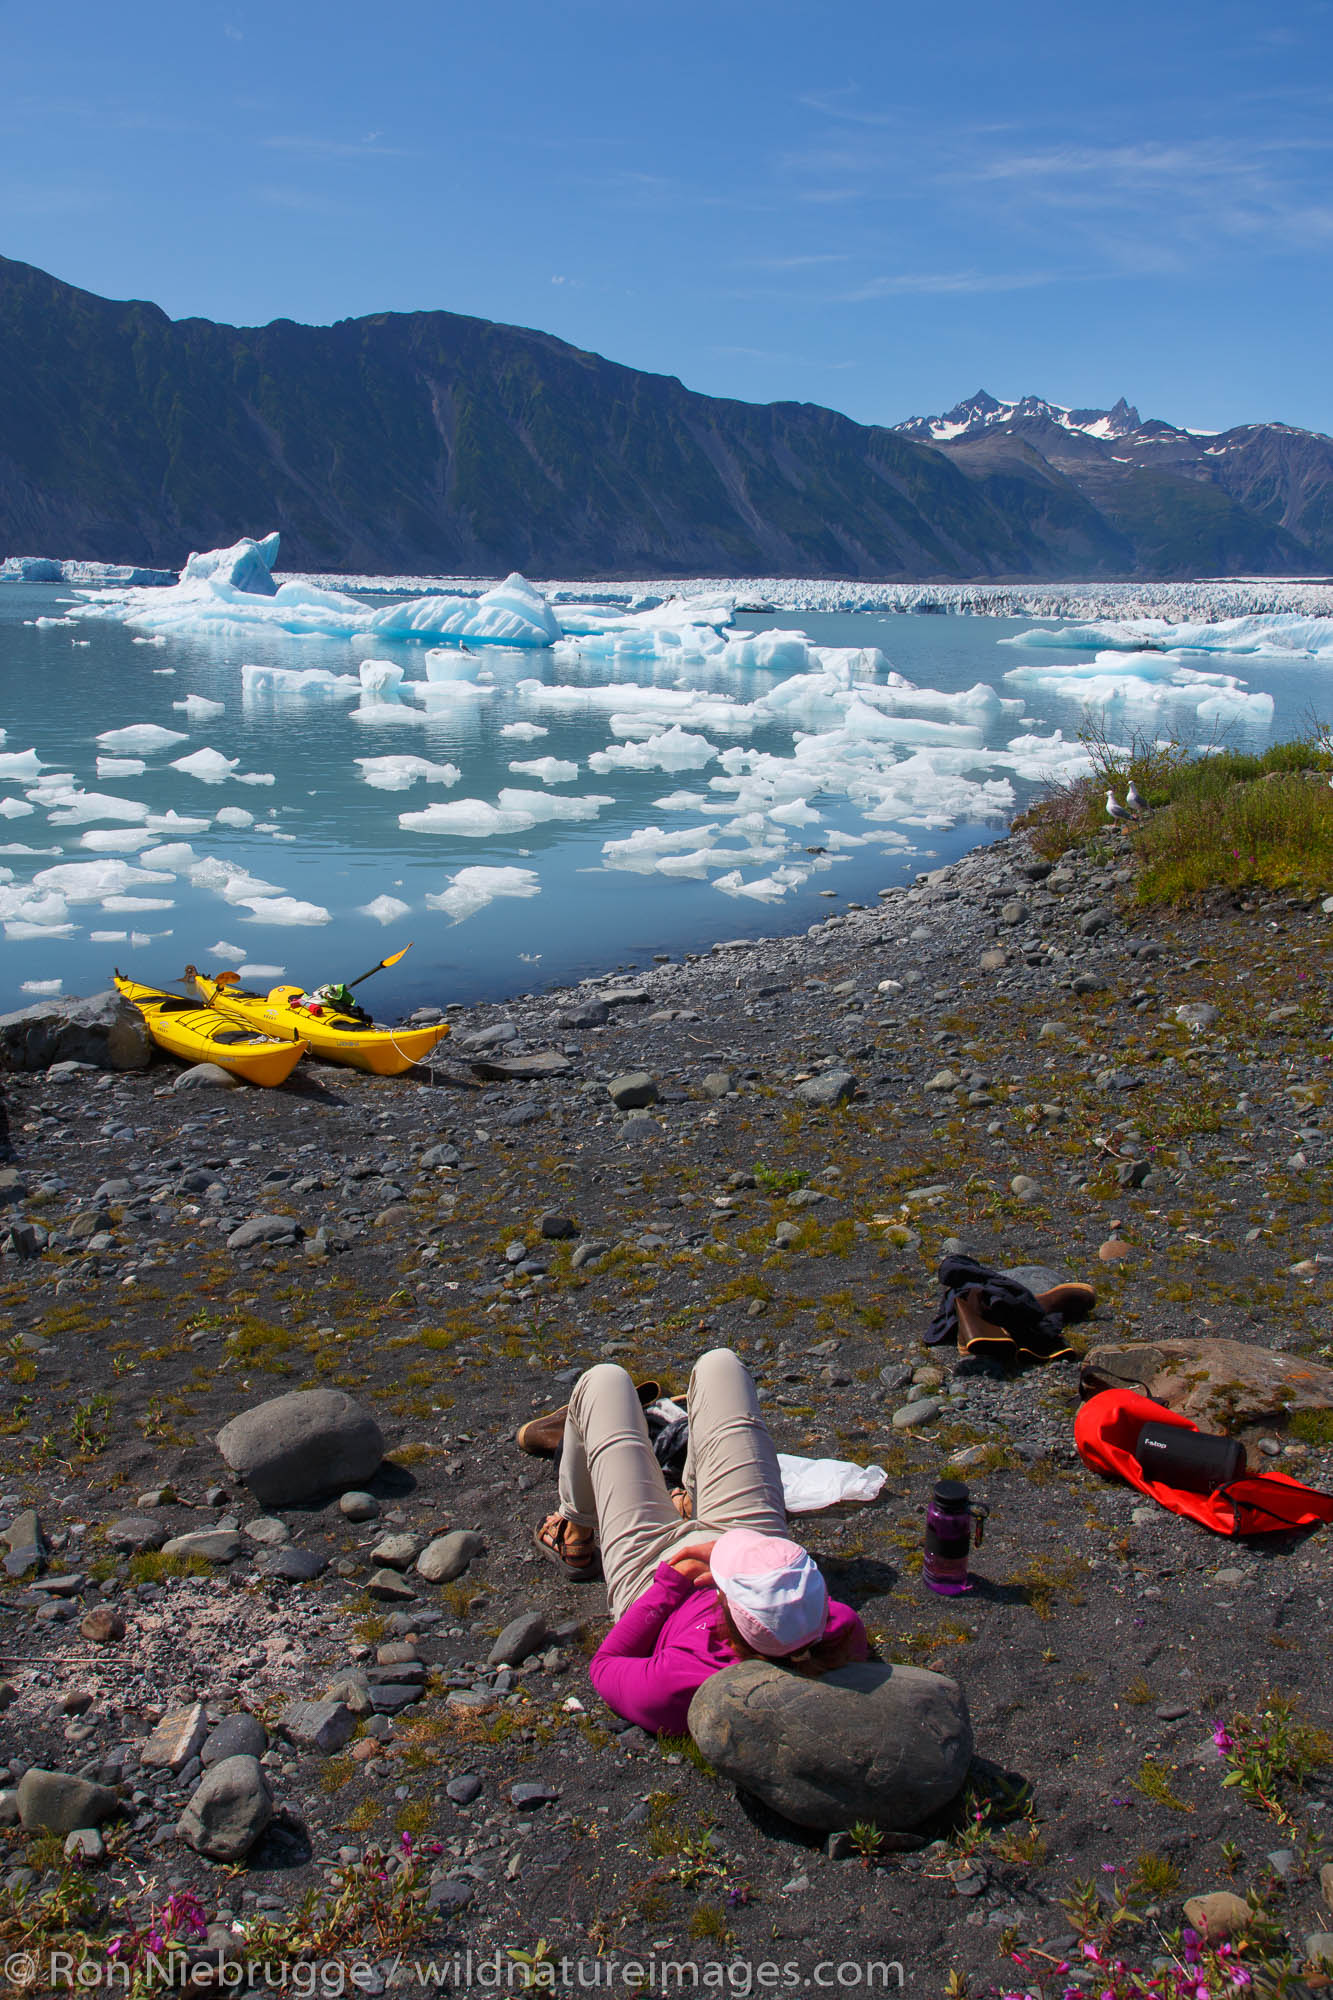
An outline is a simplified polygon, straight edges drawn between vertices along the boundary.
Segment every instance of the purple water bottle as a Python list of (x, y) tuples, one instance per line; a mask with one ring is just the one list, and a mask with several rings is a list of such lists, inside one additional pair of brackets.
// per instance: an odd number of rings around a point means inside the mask
[(970, 1591), (968, 1560), (972, 1538), (972, 1525), (975, 1520), (977, 1546), (982, 1545), (987, 1509), (971, 1502), (967, 1484), (954, 1480), (941, 1480), (936, 1485), (927, 1511), (923, 1575), (928, 1587), (939, 1594), (956, 1595)]

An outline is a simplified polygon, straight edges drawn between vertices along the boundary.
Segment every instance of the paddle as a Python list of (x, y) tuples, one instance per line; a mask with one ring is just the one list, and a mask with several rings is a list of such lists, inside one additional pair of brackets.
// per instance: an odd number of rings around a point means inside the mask
[(408, 946), (382, 960), (365, 973), (348, 983), (348, 990), (351, 990), (381, 970), (389, 968), (401, 960), (413, 947), (411, 941)]

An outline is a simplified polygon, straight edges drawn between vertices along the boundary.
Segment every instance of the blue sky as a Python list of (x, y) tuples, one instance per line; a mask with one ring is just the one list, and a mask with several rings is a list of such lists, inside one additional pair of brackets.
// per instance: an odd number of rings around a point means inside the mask
[(0, 250), (106, 296), (151, 298), (171, 313), (246, 323), (437, 307), (533, 326), (716, 395), (823, 402), (871, 423), (939, 410), (979, 387), (1085, 405), (1127, 396), (1143, 411), (1206, 429), (1271, 417), (1333, 432), (1329, 331), (1333, 245), (1333, 11), (1324, 0), (1250, 4), (916, 4), (878, 0), (467, 0), (292, 0), (106, 8), (79, 0), (48, 13), (0, 0)]

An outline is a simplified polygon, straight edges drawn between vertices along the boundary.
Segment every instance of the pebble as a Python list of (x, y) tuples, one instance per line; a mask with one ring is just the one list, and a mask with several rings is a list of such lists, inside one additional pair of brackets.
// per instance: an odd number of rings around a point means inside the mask
[(940, 1415), (941, 1405), (938, 1399), (928, 1397), (914, 1400), (895, 1411), (892, 1416), (892, 1425), (898, 1429), (905, 1429), (931, 1422)]
[(353, 1490), (342, 1494), (338, 1502), (339, 1510), (346, 1519), (355, 1523), (364, 1522), (376, 1519), (381, 1511), (380, 1503), (371, 1493)]
[(444, 1788), (450, 1800), (459, 1805), (469, 1805), (482, 1793), (483, 1781), (478, 1775), (466, 1773), (450, 1779)]

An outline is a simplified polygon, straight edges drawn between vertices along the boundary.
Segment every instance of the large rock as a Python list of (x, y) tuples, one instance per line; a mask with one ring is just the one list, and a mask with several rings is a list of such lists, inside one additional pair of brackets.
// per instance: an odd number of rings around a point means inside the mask
[(217, 1446), (231, 1471), (244, 1479), (254, 1497), (266, 1506), (289, 1506), (325, 1493), (363, 1485), (378, 1469), (384, 1453), (383, 1437), (372, 1415), (343, 1390), (321, 1388), (295, 1391), (266, 1402), (233, 1418), (217, 1436)]
[(416, 1570), (426, 1581), (436, 1584), (451, 1582), (464, 1573), (471, 1563), (485, 1552), (485, 1541), (479, 1533), (465, 1530), (454, 1530), (429, 1542), (416, 1559)]
[(1105, 1343), (1089, 1352), (1082, 1365), (1081, 1382), (1085, 1395), (1110, 1386), (1134, 1389), (1193, 1419), (1205, 1430), (1233, 1435), (1249, 1427), (1270, 1428), (1283, 1425), (1296, 1412), (1333, 1410), (1333, 1368), (1230, 1339), (1199, 1337), (1126, 1345)]
[(33, 1071), (44, 1070), (61, 1061), (80, 1061), (108, 1070), (140, 1070), (149, 1066), (154, 1048), (141, 1015), (113, 989), (84, 998), (50, 999), (0, 1017), (0, 1062), (9, 1068)]
[(241, 1861), (267, 1826), (273, 1815), (273, 1801), (264, 1773), (256, 1757), (242, 1754), (229, 1757), (213, 1764), (190, 1799), (176, 1827), (181, 1838), (202, 1855), (221, 1862)]
[(17, 1788), (17, 1805), (20, 1822), (25, 1829), (45, 1831), (64, 1835), (79, 1828), (96, 1826), (119, 1810), (119, 1801), (115, 1792), (104, 1786), (64, 1773), (33, 1767), (26, 1771)]
[(852, 1664), (812, 1681), (776, 1664), (755, 1659), (723, 1670), (701, 1685), (689, 1705), (689, 1731), (702, 1752), (722, 1774), (790, 1821), (827, 1831), (845, 1829), (864, 1819), (887, 1831), (908, 1830), (953, 1799), (964, 1782), (973, 1751), (972, 1729), (962, 1691), (954, 1680), (909, 1665)]
[(832, 1107), (848, 1101), (855, 1094), (856, 1080), (852, 1073), (838, 1069), (829, 1069), (796, 1085), (796, 1095), (814, 1105)]
[(612, 1079), (607, 1083), (606, 1088), (612, 1102), (619, 1110), (630, 1110), (644, 1108), (659, 1101), (658, 1087), (652, 1076), (643, 1071), (623, 1074)]

